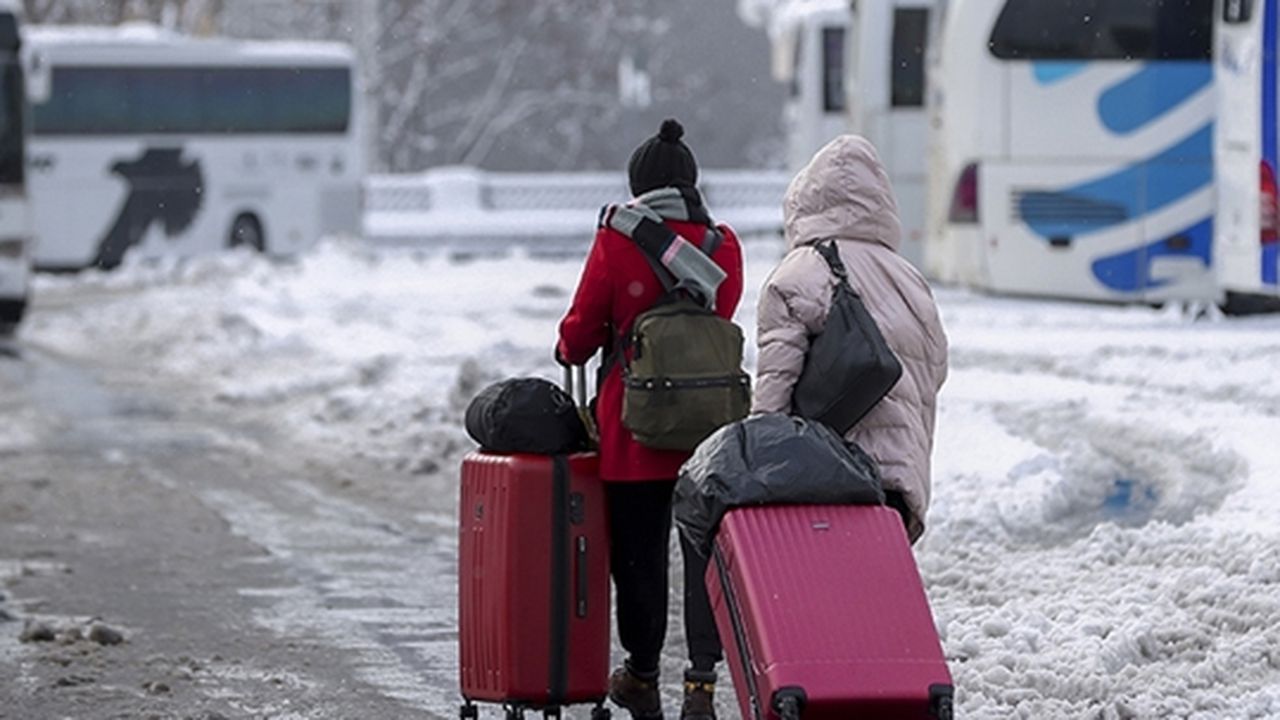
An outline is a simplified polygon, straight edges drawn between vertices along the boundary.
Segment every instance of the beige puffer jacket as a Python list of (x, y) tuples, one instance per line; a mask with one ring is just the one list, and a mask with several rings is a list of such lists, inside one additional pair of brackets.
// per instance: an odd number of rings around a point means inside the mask
[(886, 488), (901, 491), (914, 517), (908, 531), (913, 541), (922, 534), (931, 491), (930, 467), (938, 392), (947, 374), (947, 342), (929, 286), (920, 273), (896, 252), (901, 242), (901, 227), (888, 177), (872, 145), (860, 136), (844, 135), (827, 144), (791, 182), (784, 200), (785, 235), (790, 249), (761, 292), (758, 309), (758, 361), (753, 413), (791, 411), (792, 391), (802, 369), (811, 337), (823, 329), (831, 304), (835, 280), (824, 260), (810, 245), (828, 239), (836, 239), (842, 261), (849, 273), (850, 281), (903, 365), (903, 376), (884, 399), (847, 434), (879, 462)]

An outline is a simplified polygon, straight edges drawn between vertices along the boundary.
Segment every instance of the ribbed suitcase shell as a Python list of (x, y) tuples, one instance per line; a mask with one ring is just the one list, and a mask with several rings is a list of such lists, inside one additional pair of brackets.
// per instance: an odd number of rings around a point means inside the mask
[[(712, 606), (744, 718), (779, 718), (770, 704), (775, 690), (800, 687), (807, 698), (802, 717), (808, 719), (908, 720), (949, 716), (951, 679), (918, 571), (898, 512), (882, 506), (830, 506), (798, 505), (732, 509), (724, 518), (716, 538), (714, 555), (706, 577)], [(935, 714), (933, 703), (943, 703), (947, 709)], [(721, 584), (726, 577), (729, 592)]]
[[(567, 526), (567, 537), (554, 538), (553, 462), (550, 456), (523, 454), (504, 455), (473, 452), (464, 458), (461, 477), (459, 561), (459, 613), (460, 681), (463, 698), (536, 708), (604, 700), (607, 693), (610, 632), (607, 526), (603, 488), (598, 478), (598, 456), (585, 453), (570, 456), (567, 502), (559, 511)], [(553, 658), (552, 637), (556, 624), (561, 623), (568, 664), (563, 670), (564, 696), (552, 697)], [(558, 543), (564, 552), (560, 589), (565, 605), (553, 609), (553, 549)]]

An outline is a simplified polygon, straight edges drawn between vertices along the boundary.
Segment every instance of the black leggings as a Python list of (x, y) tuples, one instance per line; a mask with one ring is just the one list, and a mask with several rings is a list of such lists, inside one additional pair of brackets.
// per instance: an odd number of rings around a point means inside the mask
[[(643, 673), (658, 670), (667, 627), (669, 540), (672, 522), (671, 504), (675, 481), (606, 482), (610, 527), (611, 572), (616, 589), (618, 634), (632, 670)], [(685, 636), (694, 670), (709, 671), (722, 659), (722, 651), (703, 579), (707, 562), (682, 540), (681, 545), (684, 563)]]

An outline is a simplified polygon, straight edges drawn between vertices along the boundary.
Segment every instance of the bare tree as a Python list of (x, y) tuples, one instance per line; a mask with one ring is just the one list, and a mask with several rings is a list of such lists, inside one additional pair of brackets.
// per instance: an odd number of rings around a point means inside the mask
[(34, 23), (115, 24), (131, 21), (147, 21), (194, 34), (211, 34), (217, 30), (224, 0), (24, 0), (25, 17)]

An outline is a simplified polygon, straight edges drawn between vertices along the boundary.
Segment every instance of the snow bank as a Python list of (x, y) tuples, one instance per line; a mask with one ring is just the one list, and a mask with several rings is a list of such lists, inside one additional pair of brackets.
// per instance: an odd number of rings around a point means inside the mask
[[(1176, 312), (995, 299), (947, 289), (938, 293), (952, 345), (952, 369), (940, 405), (930, 528), (916, 550), (958, 689), (961, 718), (1280, 718), (1280, 479), (1280, 318), (1188, 322)], [(511, 257), (471, 260), (331, 244), (294, 263), (280, 265), (245, 254), (36, 282), (38, 309), (23, 332), (26, 340), (71, 354), (144, 358), (167, 375), (188, 380), (211, 401), (268, 414), (312, 449), (369, 457), (409, 473), (448, 474), (471, 444), (460, 429), (461, 411), (474, 392), (494, 379), (522, 374), (559, 379), (550, 354), (557, 322), (569, 302), (582, 260)], [(737, 318), (751, 333), (757, 289), (781, 251), (775, 241), (748, 245), (748, 291)]]

